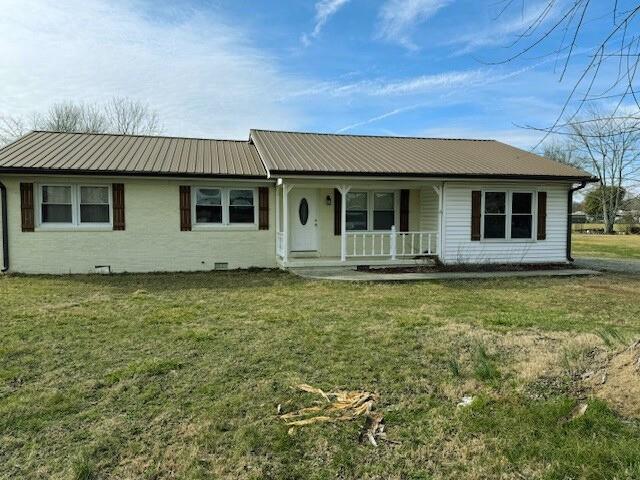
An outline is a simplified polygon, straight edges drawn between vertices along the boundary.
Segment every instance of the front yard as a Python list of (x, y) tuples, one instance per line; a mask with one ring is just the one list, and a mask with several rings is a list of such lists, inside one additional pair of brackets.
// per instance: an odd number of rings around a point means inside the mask
[(640, 260), (640, 235), (610, 235), (588, 234), (573, 234), (572, 238), (573, 253), (576, 258), (581, 257), (623, 258)]
[[(597, 277), (494, 280), (397, 284), (356, 284), (307, 281), (279, 272), (231, 272), (215, 274), (146, 275), (0, 278), (0, 478), (470, 478), (585, 478), (589, 479), (640, 478), (640, 377), (615, 355), (640, 337), (640, 278), (606, 275)], [(301, 382), (325, 389), (377, 391), (389, 441), (376, 447), (358, 440), (364, 423), (360, 420), (303, 426), (291, 433), (277, 415), (277, 405), (290, 412), (316, 398), (292, 388)], [(469, 407), (455, 407), (465, 394), (475, 398)]]

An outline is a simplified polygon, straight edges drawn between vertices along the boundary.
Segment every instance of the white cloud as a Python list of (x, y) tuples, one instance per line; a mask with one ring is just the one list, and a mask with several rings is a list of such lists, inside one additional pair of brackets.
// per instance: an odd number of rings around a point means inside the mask
[(395, 97), (424, 94), (438, 90), (445, 90), (453, 88), (473, 86), (490, 80), (488, 71), (480, 69), (444, 72), (439, 74), (425, 75), (399, 80), (380, 79), (366, 80), (350, 83), (326, 82), (313, 85), (305, 89), (286, 94), (286, 98), (290, 98), (306, 96), (326, 95), (338, 97), (356, 97), (360, 96), (379, 97)]
[(108, 0), (69, 0), (61, 3), (45, 0), (3, 0), (0, 24), (0, 114), (29, 116), (33, 112), (45, 110), (53, 102), (71, 99), (89, 102), (98, 102), (115, 95), (132, 97), (147, 102), (160, 113), (167, 134), (246, 138), (250, 127), (297, 128), (302, 114), (289, 103), (285, 105), (272, 97), (274, 91), (290, 91), (303, 89), (306, 82), (291, 79), (280, 71), (275, 61), (250, 44), (251, 35), (226, 24), (220, 15), (206, 15), (198, 11), (181, 11), (180, 18), (170, 12), (161, 18), (153, 18), (128, 3)]
[(448, 5), (453, 0), (387, 0), (381, 8), (379, 15), (380, 21), (378, 35), (381, 38), (394, 43), (397, 43), (409, 49), (415, 49), (418, 47), (411, 41), (411, 35), (415, 27), (433, 16), (441, 9)]
[(318, 37), (322, 29), (329, 19), (332, 16), (351, 0), (320, 0), (315, 5), (316, 14), (315, 17), (315, 26), (313, 31), (309, 34), (304, 34), (302, 37), (302, 41), (305, 45), (309, 45), (312, 39)]
[(541, 3), (534, 3), (528, 2), (524, 4), (524, 11), (517, 9), (517, 14), (511, 17), (506, 16), (508, 12), (499, 17), (492, 20), (489, 26), (469, 32), (454, 38), (445, 44), (448, 45), (457, 45), (461, 48), (455, 53), (460, 54), (468, 53), (484, 47), (508, 45), (518, 38), (519, 35), (524, 34), (531, 25), (542, 26), (553, 19), (558, 9), (552, 9), (543, 15), (544, 11), (548, 8), (548, 0)]

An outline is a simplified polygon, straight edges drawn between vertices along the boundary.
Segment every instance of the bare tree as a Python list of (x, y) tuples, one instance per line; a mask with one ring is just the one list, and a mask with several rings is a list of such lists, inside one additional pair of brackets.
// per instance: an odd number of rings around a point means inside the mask
[(34, 128), (40, 130), (45, 130), (65, 132), (101, 133), (108, 130), (108, 123), (105, 115), (97, 105), (89, 105), (81, 103), (65, 102), (53, 104), (46, 114), (36, 114), (34, 120)]
[(574, 143), (563, 138), (562, 140), (556, 139), (546, 142), (542, 147), (542, 155), (545, 157), (558, 162), (580, 168), (584, 168), (584, 160), (578, 156), (576, 150)]
[[(625, 103), (631, 102), (640, 111), (640, 95), (637, 90), (637, 73), (640, 60), (640, 37), (638, 30), (640, 19), (640, 2), (619, 0), (572, 0), (567, 2), (558, 0), (544, 0), (538, 7), (537, 12), (509, 46), (512, 53), (498, 63), (508, 63), (529, 55), (540, 57), (555, 57), (561, 82), (569, 77), (569, 67), (572, 63), (578, 73), (570, 80), (573, 84), (570, 92), (552, 125), (537, 129), (544, 131), (546, 136), (562, 130), (578, 116), (581, 109), (587, 105), (603, 101), (615, 103), (612, 116), (624, 116)], [(502, 0), (498, 18), (503, 18), (506, 12), (516, 10), (523, 13), (527, 4), (527, 0)], [(594, 44), (591, 36), (589, 45), (581, 45), (582, 36), (587, 27), (592, 33), (599, 26), (600, 36)], [(602, 72), (610, 67), (616, 72), (612, 81), (603, 82)], [(586, 57), (576, 55), (576, 51), (589, 52)]]
[(0, 146), (11, 142), (27, 133), (28, 129), (25, 122), (20, 118), (0, 115)]
[(114, 97), (104, 104), (88, 104), (69, 101), (56, 103), (52, 105), (46, 113), (35, 114), (30, 123), (19, 117), (0, 116), (0, 146), (16, 139), (25, 134), (29, 130), (44, 130), (62, 132), (135, 134), (157, 135), (162, 131), (158, 113), (148, 105), (139, 101), (126, 98)]
[(605, 233), (613, 233), (613, 227), (622, 199), (618, 192), (624, 191), (624, 185), (635, 179), (640, 167), (640, 116), (630, 116), (622, 118), (610, 114), (605, 116), (600, 110), (592, 107), (589, 111), (589, 117), (582, 120), (578, 119), (567, 124), (566, 132), (573, 143), (576, 154), (587, 168), (593, 172), (600, 180), (601, 186), (599, 190), (601, 198), (603, 220), (605, 225)]
[(157, 134), (160, 130), (160, 123), (158, 113), (152, 109), (146, 104), (126, 98), (113, 97), (106, 105), (105, 110), (106, 116), (111, 130), (118, 133), (127, 134)]

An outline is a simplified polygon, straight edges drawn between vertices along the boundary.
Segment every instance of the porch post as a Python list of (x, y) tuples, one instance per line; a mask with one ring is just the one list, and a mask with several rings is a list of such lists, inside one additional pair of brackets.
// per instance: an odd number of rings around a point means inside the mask
[(433, 190), (437, 193), (438, 197), (438, 231), (437, 248), (437, 252), (436, 252), (439, 257), (442, 255), (443, 237), (442, 233), (443, 227), (443, 220), (442, 222), (443, 214), (443, 202), (444, 182), (440, 185), (433, 185)]
[(338, 187), (342, 197), (341, 206), (341, 262), (345, 262), (346, 260), (347, 247), (346, 246), (347, 239), (346, 234), (346, 205), (347, 201), (346, 197), (352, 186), (343, 185)]
[(396, 260), (397, 254), (397, 240), (396, 229), (395, 225), (392, 225), (391, 229), (390, 242), (390, 250), (391, 258), (392, 260)]
[[(278, 256), (280, 252), (278, 247), (280, 234), (281, 230), (280, 215), (280, 203), (279, 190), (279, 186), (280, 185), (276, 184), (275, 191), (275, 219), (276, 229), (275, 227), (276, 233), (276, 256)], [(281, 250), (281, 245), (280, 248)]]
[(284, 183), (282, 184), (283, 204), (283, 233), (282, 237), (283, 253), (283, 263), (287, 264), (288, 258), (288, 236), (289, 238), (288, 229), (288, 198), (289, 186)]

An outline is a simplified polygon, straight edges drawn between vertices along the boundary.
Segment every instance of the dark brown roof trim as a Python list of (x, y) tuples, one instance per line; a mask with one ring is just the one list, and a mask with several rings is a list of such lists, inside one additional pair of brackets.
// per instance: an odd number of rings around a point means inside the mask
[(283, 133), (286, 134), (314, 135), (337, 137), (375, 138), (391, 139), (426, 140), (459, 141), (482, 142), (498, 142), (494, 139), (466, 138), (458, 137), (427, 137), (413, 136), (391, 135), (359, 134), (333, 133), (329, 132), (307, 132), (303, 131), (281, 130), (257, 129), (250, 129), (250, 142), (254, 142), (251, 136), (251, 132)]
[(217, 174), (213, 175), (200, 173), (170, 172), (138, 172), (103, 170), (99, 171), (93, 170), (57, 169), (27, 168), (6, 168), (0, 167), (0, 173), (11, 174), (48, 175), (88, 176), (133, 177), (153, 177), (194, 178), (221, 178), (236, 179), (259, 180), (269, 180), (265, 175), (247, 175)]
[(141, 134), (127, 134), (119, 133), (97, 132), (74, 132), (51, 130), (32, 130), (23, 136), (1, 148), (3, 148), (16, 142), (25, 136), (30, 133), (48, 133), (61, 134), (84, 135), (86, 136), (91, 135), (112, 136), (125, 137), (152, 138), (194, 140), (216, 141), (223, 142), (251, 143), (247, 140), (239, 139), (226, 139), (220, 138), (198, 137), (165, 135)]
[(330, 171), (322, 172), (314, 171), (312, 172), (284, 170), (270, 170), (269, 172), (272, 177), (280, 175), (285, 175), (311, 177), (317, 176), (324, 177), (328, 176), (347, 177), (394, 177), (425, 178), (444, 178), (477, 179), (499, 179), (544, 180), (575, 181), (598, 182), (599, 178), (593, 177), (569, 176), (541, 175), (489, 174), (463, 174), (441, 173), (413, 173), (409, 172), (405, 173), (391, 172), (334, 172)]

